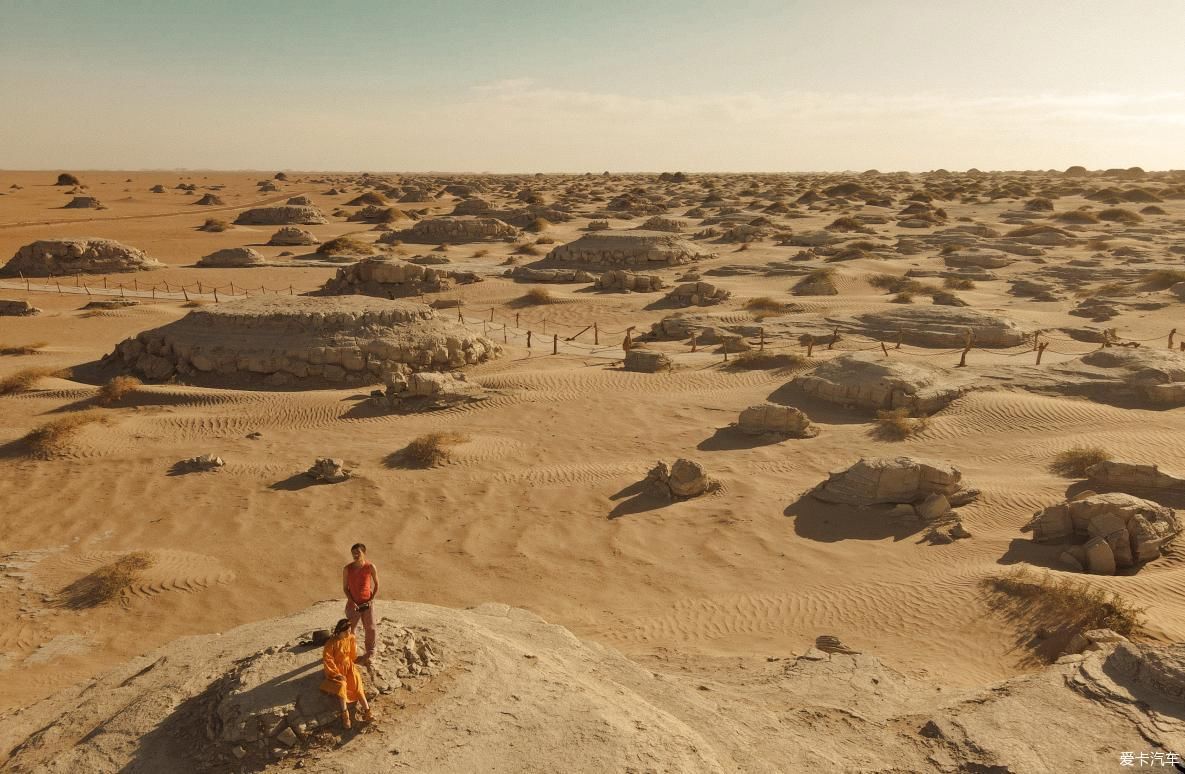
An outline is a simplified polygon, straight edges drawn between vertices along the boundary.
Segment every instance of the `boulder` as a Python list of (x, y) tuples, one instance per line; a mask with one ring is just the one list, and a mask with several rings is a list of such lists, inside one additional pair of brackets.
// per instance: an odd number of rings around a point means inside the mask
[(828, 479), (811, 491), (811, 495), (824, 502), (860, 506), (882, 504), (923, 502), (931, 495), (940, 494), (949, 497), (963, 489), (959, 470), (947, 464), (920, 461), (905, 457), (891, 458), (863, 458), (846, 470), (831, 473)]
[[(1036, 514), (1028, 526), (1036, 542), (1076, 542), (1085, 544), (1085, 562), (1071, 554), (1078, 564), (1097, 574), (1113, 574), (1118, 569), (1122, 569), (1157, 558), (1181, 531), (1181, 523), (1172, 509), (1128, 494), (1120, 493), (1095, 494), (1091, 493), (1046, 508)], [(1105, 573), (1098, 568), (1108, 568), (1111, 572)]]
[(320, 240), (310, 231), (293, 226), (288, 226), (279, 229), (270, 238), (268, 244), (272, 246), (308, 246), (320, 244)]
[(1092, 484), (1102, 489), (1122, 491), (1137, 490), (1174, 490), (1185, 489), (1185, 478), (1173, 474), (1160, 471), (1157, 465), (1144, 465), (1120, 461), (1105, 460), (1087, 468), (1086, 473)]
[(262, 254), (250, 247), (233, 247), (219, 250), (204, 256), (198, 261), (197, 265), (203, 267), (245, 267), (265, 264), (266, 260)]
[(673, 364), (670, 358), (664, 353), (640, 348), (632, 348), (626, 354), (624, 360), (624, 370), (629, 371), (647, 373), (672, 370)]
[(325, 458), (318, 458), (305, 474), (320, 483), (338, 483), (343, 482), (351, 477), (351, 472), (343, 467), (343, 461), (339, 459)]
[(520, 266), (511, 269), (508, 273), (511, 278), (519, 281), (545, 283), (590, 283), (595, 281), (594, 275), (584, 270), (560, 268), (554, 269), (539, 269)]
[(664, 302), (676, 306), (706, 306), (720, 303), (728, 299), (732, 295), (729, 291), (707, 282), (698, 281), (679, 284), (664, 297)]
[(960, 372), (940, 367), (924, 361), (906, 361), (902, 359), (885, 359), (870, 353), (848, 353), (821, 363), (811, 371), (795, 378), (792, 383), (806, 393), (830, 402), (875, 410), (905, 408), (912, 414), (932, 414), (974, 387), (972, 379)]
[(208, 453), (183, 460), (177, 463), (175, 467), (182, 472), (198, 472), (215, 470), (225, 465), (223, 459), (213, 454)]
[(977, 347), (1012, 347), (1027, 343), (1031, 337), (1031, 331), (1022, 327), (1012, 320), (997, 314), (966, 308), (939, 306), (907, 306), (859, 315), (851, 320), (838, 319), (834, 321), (841, 330), (852, 330), (874, 339), (893, 341), (900, 337), (904, 343), (922, 347), (950, 348), (964, 346), (970, 332), (972, 344)]
[(648, 474), (646, 480), (664, 491), (673, 499), (684, 499), (702, 495), (718, 487), (718, 483), (709, 477), (701, 464), (679, 457), (671, 467), (660, 461)]
[(751, 435), (779, 435), (798, 438), (807, 438), (817, 436), (819, 432), (818, 427), (812, 424), (809, 417), (797, 408), (766, 403), (748, 407), (741, 412), (736, 426), (741, 432)]
[(0, 275), (11, 276), (41, 277), (87, 273), (109, 273), (148, 270), (163, 268), (164, 264), (149, 257), (142, 251), (110, 239), (82, 238), (68, 239), (39, 240), (21, 247), (0, 271)]

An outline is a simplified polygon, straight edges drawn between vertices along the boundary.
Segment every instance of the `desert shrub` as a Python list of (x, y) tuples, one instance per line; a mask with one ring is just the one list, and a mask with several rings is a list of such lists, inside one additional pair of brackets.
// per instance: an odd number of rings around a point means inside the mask
[(450, 448), (467, 440), (467, 436), (454, 432), (435, 432), (418, 437), (409, 443), (397, 456), (404, 465), (411, 467), (427, 468), (439, 466), (451, 460)]
[(1117, 207), (1103, 210), (1098, 213), (1099, 220), (1129, 224), (1141, 223), (1145, 219), (1136, 212), (1126, 209)]
[(855, 218), (850, 216), (841, 216), (825, 227), (826, 230), (845, 232), (859, 232), (865, 229), (864, 224)]
[(873, 430), (875, 436), (884, 440), (903, 440), (923, 432), (928, 425), (928, 419), (924, 417), (912, 417), (907, 409), (903, 408), (878, 411)]
[(1043, 197), (1036, 197), (1025, 203), (1025, 210), (1030, 211), (1052, 211), (1054, 208), (1053, 203), (1049, 198)]
[(39, 459), (48, 459), (59, 456), (69, 450), (70, 443), (83, 428), (93, 423), (104, 423), (108, 420), (101, 412), (87, 411), (70, 414), (51, 421), (32, 430), (22, 439), (28, 450), (29, 456)]
[(517, 246), (513, 251), (514, 253), (531, 256), (537, 256), (541, 254), (541, 250), (537, 247), (529, 243), (525, 243)]
[(961, 248), (957, 245), (953, 244), (947, 244), (943, 245), (939, 252), (940, 255), (947, 255), (956, 252)]
[(524, 230), (534, 233), (540, 233), (550, 227), (551, 227), (552, 223), (546, 219), (541, 217), (536, 217), (527, 224), (524, 228)]
[(1185, 271), (1175, 270), (1158, 270), (1151, 272), (1145, 276), (1144, 281), (1146, 285), (1149, 289), (1160, 290), (1166, 289), (1178, 283), (1185, 282)]
[(1126, 283), (1120, 282), (1111, 282), (1095, 287), (1089, 291), (1089, 295), (1096, 296), (1120, 296), (1128, 293), (1130, 289)]
[(79, 178), (72, 174), (68, 173), (62, 173), (58, 175), (55, 185), (62, 186), (76, 186), (81, 184)]
[(56, 374), (55, 369), (35, 367), (20, 370), (6, 377), (0, 378), (0, 395), (7, 395), (21, 393), (30, 389), (41, 379)]
[(1096, 224), (1099, 222), (1099, 217), (1092, 212), (1085, 210), (1071, 210), (1059, 214), (1054, 218), (1060, 222), (1085, 225)]
[(450, 243), (445, 242), (438, 245), (437, 247), (433, 248), (433, 252), (446, 252), (450, 247)]
[(209, 218), (197, 229), (206, 232), (223, 232), (231, 228), (231, 224), (227, 221), (223, 219)]
[(133, 376), (125, 375), (120, 375), (114, 377), (101, 386), (96, 399), (101, 405), (110, 405), (119, 402), (142, 385), (142, 381)]
[(473, 257), (478, 258), (483, 257), (489, 254), (489, 248), (480, 248), (474, 252)]
[(745, 302), (744, 308), (748, 311), (758, 313), (778, 313), (786, 311), (786, 305), (771, 297), (766, 296), (752, 298)]
[(934, 289), (916, 280), (900, 276), (884, 274), (878, 274), (871, 277), (867, 282), (874, 287), (896, 293), (926, 294), (931, 293)]
[(37, 343), (25, 345), (0, 345), (0, 356), (13, 356), (37, 354), (49, 344), (46, 342), (37, 342)]
[(323, 242), (317, 247), (316, 252), (322, 255), (333, 255), (370, 254), (373, 250), (372, 246), (367, 242), (348, 236), (342, 236)]
[(975, 282), (969, 279), (953, 277), (948, 277), (944, 279), (943, 284), (945, 288), (953, 290), (971, 290), (976, 287)]
[(140, 573), (154, 564), (154, 558), (146, 552), (134, 552), (123, 555), (115, 561), (99, 568), (62, 589), (58, 594), (54, 602), (55, 607), (76, 610), (93, 608), (116, 600), (139, 579)]
[(586, 229), (590, 231), (601, 230), (605, 230), (609, 229), (609, 222), (606, 220), (591, 220)]
[(543, 236), (536, 239), (534, 243), (536, 245), (550, 245), (556, 242), (555, 238)]
[[(1064, 642), (1075, 634), (1096, 629), (1109, 629), (1121, 635), (1130, 637), (1139, 633), (1143, 624), (1144, 610), (1114, 593), (1069, 576), (1058, 576), (1046, 571), (1038, 573), (1021, 564), (1003, 575), (986, 578), (980, 582), (983, 587), (994, 594), (988, 603), (994, 608), (1008, 613), (1011, 618), (1027, 623), (1038, 629), (1047, 630), (1051, 625), (1060, 629), (1060, 640)], [(1050, 658), (1060, 653), (1052, 652)]]
[(1056, 474), (1068, 477), (1085, 478), (1089, 467), (1112, 458), (1111, 454), (1104, 447), (1077, 445), (1069, 449), (1059, 453), (1050, 464), (1049, 469)]
[(750, 249), (750, 242), (744, 242), (737, 248), (736, 252), (746, 251)]
[(528, 306), (545, 305), (555, 303), (556, 299), (547, 288), (537, 287), (531, 289), (517, 299), (515, 305)]
[(910, 290), (904, 290), (897, 293), (891, 300), (892, 303), (905, 304), (910, 304), (914, 302), (915, 298), (915, 293)]
[(735, 370), (771, 370), (795, 368), (810, 362), (805, 356), (795, 353), (784, 352), (776, 353), (768, 351), (751, 350), (739, 354), (728, 361), (727, 368)]
[(815, 269), (803, 277), (790, 289), (794, 295), (804, 296), (813, 295), (838, 295), (838, 289), (834, 281), (835, 270), (829, 267)]

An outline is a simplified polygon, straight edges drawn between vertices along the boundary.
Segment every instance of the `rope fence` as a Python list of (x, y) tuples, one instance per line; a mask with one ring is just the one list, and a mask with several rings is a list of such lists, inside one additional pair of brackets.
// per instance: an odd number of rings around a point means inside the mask
[[(1005, 348), (977, 346), (969, 329), (961, 347), (939, 350), (903, 343), (900, 331), (895, 340), (883, 340), (836, 328), (827, 336), (805, 334), (787, 339), (770, 336), (759, 326), (757, 339), (730, 336), (719, 344), (723, 361), (747, 351), (800, 354), (812, 359), (816, 351), (838, 353), (881, 351), (884, 359), (899, 356), (925, 358), (961, 356), (956, 367), (966, 366), (968, 354), (975, 350), (1006, 357), (1033, 356), (1038, 366), (1046, 352), (1073, 357), (1109, 347), (1139, 346), (1163, 340), (1167, 348), (1185, 351), (1185, 340), (1176, 342), (1177, 329), (1145, 339), (1118, 339), (1108, 329), (1101, 332), (1102, 341), (1087, 349), (1051, 348), (1051, 343), (1092, 343), (1044, 332), (1035, 333), (1024, 343)], [(472, 309), (460, 304), (437, 307), (441, 314), (454, 307), (457, 311), (457, 321), (497, 342), (524, 346), (530, 355), (536, 351), (618, 360), (632, 347), (636, 325), (617, 330), (603, 330), (597, 321), (572, 325), (551, 320), (549, 316), (530, 320), (520, 311), (500, 314), (498, 308)], [(217, 303), (228, 299), (267, 295), (295, 295), (295, 288), (246, 287), (232, 283), (219, 286), (162, 282), (147, 284), (134, 277), (128, 282), (113, 282), (104, 277), (92, 287), (78, 275), (36, 283), (22, 276), (19, 281), (0, 281), (0, 287), (34, 292), (160, 300), (209, 301)], [(698, 351), (697, 333), (689, 341), (692, 353)]]

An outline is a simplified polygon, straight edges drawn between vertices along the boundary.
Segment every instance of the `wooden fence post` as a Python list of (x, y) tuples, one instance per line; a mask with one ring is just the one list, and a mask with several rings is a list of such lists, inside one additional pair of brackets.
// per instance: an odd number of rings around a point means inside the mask
[(833, 331), (832, 337), (828, 344), (827, 349), (829, 350), (833, 349), (834, 346), (838, 339), (838, 326), (836, 326)]
[(504, 322), (502, 329), (504, 344), (508, 344), (508, 339), (507, 326)]
[(903, 336), (903, 331), (899, 330), (896, 342), (896, 344), (894, 348), (899, 350), (901, 348)]
[(884, 341), (879, 342), (885, 357), (888, 357), (888, 350), (886, 345)]
[(532, 343), (532, 331), (528, 330), (527, 335), (527, 347), (531, 349)]
[(553, 355), (558, 354), (558, 334), (553, 334)]
[(1039, 344), (1037, 351), (1036, 364), (1040, 365), (1043, 354), (1048, 344), (1043, 342)]
[(214, 299), (216, 303), (220, 302), (218, 294), (218, 290), (216, 286), (213, 290)]
[(764, 329), (762, 326), (759, 330), (760, 338), (759, 347), (759, 351), (763, 351), (765, 344), (765, 336)]
[(593, 326), (594, 334), (594, 344), (599, 346), (599, 330), (598, 323), (594, 322)]
[(1177, 329), (1173, 328), (1168, 335), (1168, 343), (1167, 345), (1169, 349), (1173, 349), (1174, 339)]
[(694, 353), (697, 349), (697, 332), (693, 330), (691, 337), (691, 351)]
[(490, 311), (490, 320), (488, 321), (493, 322), (494, 320), (494, 311), (495, 311), (493, 307), (491, 307), (489, 311)]
[(807, 351), (806, 358), (812, 358), (813, 347), (815, 343), (812, 335), (807, 338)]

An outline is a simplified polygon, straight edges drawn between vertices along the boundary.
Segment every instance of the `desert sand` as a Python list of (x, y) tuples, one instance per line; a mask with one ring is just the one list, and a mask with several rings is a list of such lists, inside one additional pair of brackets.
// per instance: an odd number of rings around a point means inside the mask
[[(516, 176), (70, 170), (79, 185), (54, 185), (60, 170), (0, 173), (0, 265), (39, 240), (113, 239), (150, 259), (115, 270), (0, 275), (0, 301), (26, 302), (40, 313), (0, 317), (0, 379), (43, 368), (28, 387), (0, 396), (0, 765), (15, 770), (166, 770), (185, 754), (150, 734), (158, 722), (183, 741), (194, 698), (240, 659), (332, 625), (350, 543), (364, 541), (382, 576), (380, 614), (439, 643), (439, 665), (430, 681), (378, 697), (384, 723), (335, 749), (308, 742), (250, 765), (380, 771), (397, 747), (408, 770), (851, 771), (1045, 771), (1072, 758), (1076, 771), (1117, 771), (1121, 751), (1185, 752), (1179, 677), (1115, 710), (1125, 677), (1099, 660), (1124, 657), (1112, 641), (1086, 646), (1079, 620), (1042, 618), (1041, 600), (1009, 606), (991, 584), (1019, 567), (1109, 593), (1144, 612), (1131, 646), (1172, 654), (1185, 637), (1185, 555), (1173, 528), (1121, 558), (1136, 523), (1039, 542), (1025, 529), (1037, 513), (1086, 492), (1122, 491), (1167, 509), (1185, 508), (1185, 396), (1185, 174), (1134, 170), (775, 175), (635, 174)], [(937, 506), (924, 488), (874, 503), (825, 502), (810, 491), (863, 459), (905, 457), (957, 469), (960, 481)], [(1145, 477), (1056, 472), (1059, 455), (1084, 446), (1170, 476)], [(656, 462), (696, 461), (712, 482), (685, 498), (646, 478)], [(69, 589), (130, 554), (145, 563), (106, 599), (78, 599)], [(86, 411), (94, 418), (42, 455), (25, 437), (39, 426)], [(417, 468), (402, 449), (429, 432), (452, 434), (443, 460)], [(1069, 548), (1099, 534), (1114, 562), (1106, 575)], [(784, 433), (747, 432), (740, 412), (765, 403), (802, 411), (757, 414)], [(338, 459), (350, 478), (323, 484), (303, 474), (319, 458)], [(986, 721), (958, 715), (1012, 690), (1018, 697)], [(920, 420), (896, 437), (875, 412), (895, 408)], [(140, 379), (115, 401), (100, 400), (101, 386), (120, 374)], [(148, 671), (142, 692), (129, 678), (162, 658), (190, 672)], [(121, 727), (118, 708), (150, 694), (158, 698)], [(499, 675), (496, 702), (475, 686), (469, 673)], [(226, 464), (197, 472), (177, 463), (207, 453)], [(226, 757), (183, 764), (232, 771), (248, 764)], [(860, 655), (811, 650), (824, 634)], [(544, 735), (549, 701), (566, 731)], [(1064, 741), (1074, 728), (1091, 730), (1090, 744)], [(457, 371), (455, 382), (418, 375)], [(873, 766), (858, 751), (884, 750)]]

